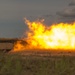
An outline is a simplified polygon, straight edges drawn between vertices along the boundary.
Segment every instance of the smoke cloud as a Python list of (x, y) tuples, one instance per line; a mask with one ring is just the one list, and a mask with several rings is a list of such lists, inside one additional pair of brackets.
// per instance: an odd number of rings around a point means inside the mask
[(69, 6), (75, 6), (75, 0), (74, 0), (72, 1), (71, 2), (70, 4), (69, 2)]
[(61, 21), (67, 22), (71, 22), (75, 20), (75, 0), (73, 0), (72, 2), (71, 0), (71, 4), (70, 2), (67, 7), (61, 11), (59, 11), (55, 14), (58, 16), (60, 17), (58, 18), (62, 20)]

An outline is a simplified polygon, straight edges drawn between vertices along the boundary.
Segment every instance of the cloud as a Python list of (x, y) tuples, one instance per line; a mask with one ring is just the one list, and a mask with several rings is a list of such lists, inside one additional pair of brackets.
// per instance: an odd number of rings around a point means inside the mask
[(70, 4), (69, 2), (69, 6), (75, 6), (75, 0), (74, 0), (72, 1), (71, 2)]

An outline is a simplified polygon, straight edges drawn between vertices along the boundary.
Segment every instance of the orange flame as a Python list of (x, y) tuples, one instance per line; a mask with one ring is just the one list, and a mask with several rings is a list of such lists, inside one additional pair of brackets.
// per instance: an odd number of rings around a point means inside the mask
[(43, 22), (44, 20), (39, 21), (38, 19), (38, 21), (30, 22), (29, 20), (25, 19), (25, 23), (28, 25), (29, 29), (27, 32), (27, 38), (23, 38), (22, 40), (24, 41), (17, 41), (17, 42), (14, 47), (14, 51), (28, 50), (32, 49), (37, 50), (35, 49), (41, 50), (45, 49), (46, 50), (54, 50), (52, 49), (56, 50), (60, 49), (61, 50), (75, 50), (75, 23), (70, 24), (68, 23), (64, 23), (54, 24), (50, 26), (44, 25)]

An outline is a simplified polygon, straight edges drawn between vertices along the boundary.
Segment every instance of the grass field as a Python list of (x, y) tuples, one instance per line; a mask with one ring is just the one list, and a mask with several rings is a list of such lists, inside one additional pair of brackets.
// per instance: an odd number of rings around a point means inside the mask
[(4, 54), (6, 53), (0, 53), (0, 75), (75, 75), (75, 56), (67, 56), (69, 55), (65, 56), (67, 55), (58, 56), (54, 55), (56, 56), (53, 56), (49, 55), (51, 56), (47, 55), (49, 56), (45, 55), (47, 56), (43, 55), (45, 56), (40, 56), (36, 54), (34, 55), (29, 54), (31, 55), (24, 55), (22, 54), (21, 56), (21, 53), (10, 53)]
[[(69, 51), (60, 51), (62, 50), (56, 51), (42, 51), (38, 50), (40, 51), (34, 50), (36, 51), (32, 50), (34, 51), (24, 51), (18, 52), (10, 51), (9, 53), (5, 53), (1, 51), (0, 52), (0, 75), (75, 75), (75, 50), (74, 52), (72, 51), (73, 52)], [(0, 41), (1, 45), (0, 50), (3, 45), (3, 48), (6, 48), (5, 46), (7, 46), (5, 45), (9, 43), (13, 44), (11, 43), (17, 39), (0, 39)], [(10, 45), (8, 45), (7, 48), (11, 48), (10, 47)], [(3, 42), (4, 44), (4, 45), (2, 44)]]

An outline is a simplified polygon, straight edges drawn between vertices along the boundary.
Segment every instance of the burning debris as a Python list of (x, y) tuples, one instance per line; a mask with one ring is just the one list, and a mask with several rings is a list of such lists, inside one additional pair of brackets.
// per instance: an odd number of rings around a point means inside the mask
[(27, 24), (29, 29), (25, 34), (26, 35), (27, 33), (27, 37), (22, 39), (24, 41), (17, 41), (14, 47), (14, 51), (29, 50), (37, 50), (35, 49), (40, 50), (59, 50), (57, 49), (62, 50), (75, 50), (75, 22), (71, 24), (67, 23), (63, 23), (55, 24), (48, 26), (43, 23), (44, 20), (39, 21), (39, 20), (31, 22), (29, 20), (25, 19), (25, 23)]

